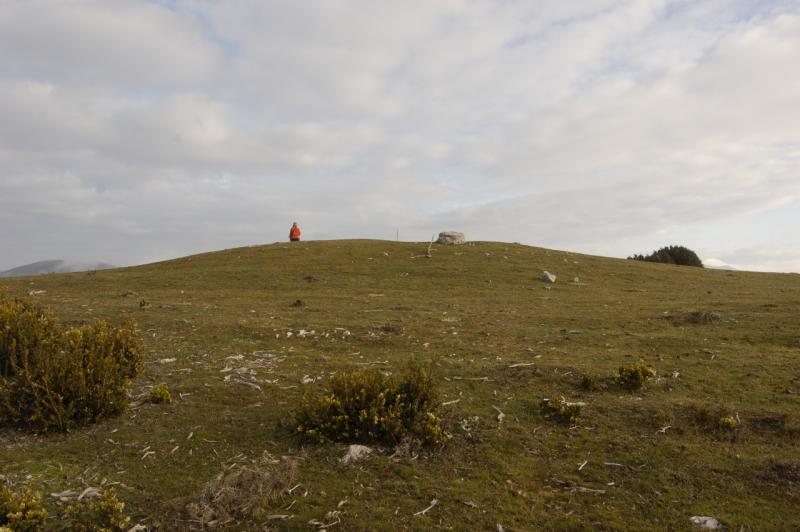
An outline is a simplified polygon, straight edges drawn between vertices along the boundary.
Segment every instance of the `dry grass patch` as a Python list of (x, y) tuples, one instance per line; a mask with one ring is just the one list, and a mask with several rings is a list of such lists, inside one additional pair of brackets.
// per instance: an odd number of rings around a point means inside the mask
[(275, 459), (266, 452), (262, 458), (250, 464), (236, 466), (224, 471), (206, 484), (198, 500), (187, 505), (187, 511), (191, 519), (206, 527), (222, 526), (228, 523), (263, 519), (268, 508), (282, 499), (294, 483), (297, 472), (296, 462), (290, 458)]
[(722, 320), (723, 316), (717, 312), (704, 310), (698, 310), (679, 314), (669, 314), (663, 318), (675, 325), (691, 324), (696, 325), (710, 324), (718, 322)]

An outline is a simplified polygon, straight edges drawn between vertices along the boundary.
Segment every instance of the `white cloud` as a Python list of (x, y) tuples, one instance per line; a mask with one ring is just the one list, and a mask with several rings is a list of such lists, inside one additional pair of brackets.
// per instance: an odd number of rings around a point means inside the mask
[(463, 229), (473, 238), (511, 240), (621, 256), (659, 247), (664, 237), (687, 238), (703, 254), (735, 263), (734, 250), (751, 249), (745, 265), (786, 267), (799, 242), (790, 234), (780, 238), (732, 237), (726, 248), (696, 229), (751, 214), (763, 218), (800, 197), (796, 170), (800, 161), (800, 69), (800, 10), (794, 4), (725, 1), (691, 4), (664, 1), (604, 0), (577, 3), (464, 1), (383, 3), (363, 2), (216, 2), (180, 0), (162, 3), (129, 1), (1, 2), (0, 22), (0, 223), (14, 230), (2, 232), (0, 268), (42, 258), (58, 258), (75, 249), (93, 259), (125, 263), (285, 237), (285, 225), (297, 218), (308, 237), (392, 237), (397, 227), (406, 238), (426, 239), (438, 229)]

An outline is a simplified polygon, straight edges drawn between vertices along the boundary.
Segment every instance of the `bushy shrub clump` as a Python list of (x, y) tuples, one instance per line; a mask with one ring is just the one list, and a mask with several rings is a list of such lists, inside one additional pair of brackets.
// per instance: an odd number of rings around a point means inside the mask
[(705, 404), (693, 404), (688, 407), (690, 418), (697, 426), (706, 431), (728, 434), (734, 433), (740, 426), (740, 422), (737, 416), (731, 415), (728, 409), (718, 406), (712, 406)]
[(35, 532), (41, 530), (47, 515), (47, 510), (43, 507), (41, 494), (33, 491), (28, 487), (15, 492), (7, 485), (2, 485), (0, 489), (0, 531), (27, 532)]
[(703, 267), (702, 261), (695, 252), (683, 246), (668, 246), (657, 250), (648, 255), (636, 254), (628, 258), (634, 260), (690, 266)]
[(18, 425), (41, 431), (56, 430), (65, 431), (71, 428), (118, 415), (127, 408), (129, 383), (144, 367), (132, 323), (117, 329), (102, 321), (74, 328), (63, 328), (49, 311), (42, 309), (31, 301), (19, 299), (11, 300), (0, 297), (0, 424)]
[(655, 377), (656, 373), (655, 369), (648, 367), (641, 358), (637, 363), (625, 366), (620, 366), (618, 370), (618, 374), (615, 381), (623, 388), (627, 390), (634, 391), (640, 390), (644, 385), (648, 379)]
[(130, 518), (124, 514), (125, 504), (118, 499), (114, 491), (110, 489), (106, 489), (101, 492), (100, 498), (74, 502), (67, 507), (65, 512), (69, 525), (69, 529), (73, 532), (124, 532), (130, 528)]
[(721, 430), (726, 431), (732, 431), (736, 429), (739, 425), (738, 420), (734, 417), (730, 415), (720, 417), (717, 424)]
[(601, 385), (599, 380), (594, 374), (584, 373), (581, 377), (579, 385), (582, 390), (589, 391), (596, 391), (600, 389)]
[(150, 391), (149, 396), (149, 400), (151, 403), (158, 404), (171, 403), (172, 399), (171, 394), (166, 384), (162, 383), (157, 385)]
[(72, 532), (123, 532), (129, 529), (130, 518), (124, 515), (125, 504), (118, 500), (113, 490), (107, 489), (101, 491), (99, 498), (72, 501), (65, 509), (63, 519), (56, 523), (52, 522), (46, 527), (46, 520), (49, 514), (43, 503), (41, 493), (34, 491), (28, 486), (15, 489), (8, 485), (2, 485), (0, 489), (0, 532), (38, 532), (44, 529), (70, 530)]
[(567, 423), (574, 424), (579, 420), (583, 403), (577, 402), (568, 402), (563, 396), (557, 400), (543, 399), (540, 404), (540, 408), (542, 415), (546, 418), (550, 418), (562, 423)]
[(373, 443), (398, 444), (407, 434), (429, 444), (444, 443), (446, 436), (437, 412), (441, 402), (438, 387), (429, 369), (411, 363), (405, 374), (399, 378), (388, 377), (375, 370), (365, 370), (336, 374), (331, 380), (329, 394), (306, 395), (296, 415), (297, 432), (307, 439), (318, 442), (333, 441), (351, 443)]

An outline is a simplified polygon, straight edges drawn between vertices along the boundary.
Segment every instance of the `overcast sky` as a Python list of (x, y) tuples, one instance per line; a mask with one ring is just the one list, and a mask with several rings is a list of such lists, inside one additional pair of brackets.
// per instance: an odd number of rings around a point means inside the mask
[(501, 240), (620, 257), (676, 243), (691, 247), (708, 263), (771, 271), (800, 271), (800, 1), (726, 1), (507, 1), (266, 1), (0, 0), (0, 270), (43, 259), (81, 259), (129, 265), (205, 251), (286, 239), (291, 222), (298, 221), (307, 239), (375, 238), (425, 241), (441, 230), (462, 230), (470, 240)]

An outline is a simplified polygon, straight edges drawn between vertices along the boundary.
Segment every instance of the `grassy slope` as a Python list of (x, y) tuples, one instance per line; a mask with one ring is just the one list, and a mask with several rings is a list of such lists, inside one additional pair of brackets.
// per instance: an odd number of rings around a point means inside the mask
[[(101, 478), (126, 484), (120, 493), (137, 521), (171, 530), (190, 527), (181, 509), (235, 456), (258, 457), (265, 449), (276, 455), (300, 456), (300, 488), (272, 513), (295, 515), (276, 527), (303, 530), (343, 501), (342, 530), (449, 529), (507, 529), (685, 529), (692, 515), (713, 515), (735, 530), (800, 529), (800, 466), (797, 431), (800, 416), (800, 276), (705, 270), (602, 258), (502, 243), (478, 243), (456, 247), (434, 247), (432, 259), (410, 257), (424, 254), (425, 245), (376, 241), (329, 241), (235, 249), (128, 269), (0, 281), (10, 295), (46, 289), (37, 297), (70, 324), (100, 317), (115, 322), (135, 317), (145, 346), (147, 369), (134, 385), (134, 395), (144, 394), (154, 383), (167, 382), (177, 400), (171, 405), (142, 405), (121, 418), (67, 435), (30, 436), (11, 430), (0, 432), (0, 472), (18, 480), (30, 475), (33, 483), (48, 493), (100, 484)], [(340, 447), (302, 446), (289, 434), (290, 412), (305, 390), (322, 387), (331, 372), (369, 366), (398, 371), (410, 355), (437, 360), (446, 400), (461, 400), (443, 409), (454, 438), (444, 450), (420, 459), (396, 462), (386, 455), (354, 467), (339, 466)], [(663, 377), (638, 393), (581, 391), (578, 378), (585, 372), (606, 376), (641, 357)], [(718, 406), (739, 415), (743, 423), (734, 440), (697, 427), (688, 415), (688, 405)], [(540, 398), (561, 396), (589, 403), (578, 426), (565, 427), (541, 418), (537, 408)], [(662, 316), (697, 309), (718, 311), (726, 319), (710, 325), (673, 325)], [(264, 392), (225, 380), (224, 367), (254, 366)], [(469, 438), (457, 425), (467, 416), (480, 416), (479, 425)], [(558, 274), (558, 283), (548, 287), (536, 279), (543, 269)], [(316, 330), (316, 337), (286, 337), (287, 330)], [(424, 516), (412, 517), (435, 497), (440, 503)], [(773, 422), (780, 413), (790, 415), (786, 427)], [(314, 384), (299, 384), (304, 375), (323, 378)], [(606, 491), (602, 495), (573, 490), (575, 486)], [(507, 415), (499, 425), (495, 406)], [(306, 301), (306, 307), (290, 306), (297, 298)], [(141, 459), (147, 446), (157, 453)], [(536, 363), (511, 369), (513, 363)]]

